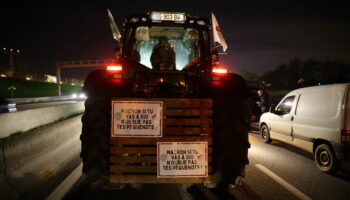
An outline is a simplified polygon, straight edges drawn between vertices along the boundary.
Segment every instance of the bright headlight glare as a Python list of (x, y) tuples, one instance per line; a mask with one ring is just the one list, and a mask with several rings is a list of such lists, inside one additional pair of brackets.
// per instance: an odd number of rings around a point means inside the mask
[(86, 96), (83, 92), (81, 95), (80, 93), (80, 98), (86, 98)]

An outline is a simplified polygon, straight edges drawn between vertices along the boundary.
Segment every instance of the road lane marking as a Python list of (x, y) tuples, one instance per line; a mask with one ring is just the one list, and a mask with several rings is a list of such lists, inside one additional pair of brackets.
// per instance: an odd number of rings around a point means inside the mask
[(59, 200), (63, 198), (70, 189), (76, 182), (82, 174), (82, 163), (77, 167), (76, 167), (70, 175), (64, 179), (64, 180), (46, 199), (47, 200)]
[(300, 199), (305, 200), (310, 200), (312, 199), (299, 190), (292, 185), (290, 184), (282, 178), (277, 175), (264, 166), (260, 164), (256, 164), (255, 166), (263, 172), (274, 180), (297, 197)]

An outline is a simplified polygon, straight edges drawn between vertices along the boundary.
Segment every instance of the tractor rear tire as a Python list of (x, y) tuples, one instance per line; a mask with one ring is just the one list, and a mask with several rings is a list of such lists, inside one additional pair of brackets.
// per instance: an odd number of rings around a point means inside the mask
[(85, 111), (82, 117), (82, 133), (80, 137), (81, 141), (81, 156), (83, 163), (83, 174), (89, 174), (97, 178), (104, 176), (108, 176), (109, 166), (109, 153), (110, 133), (111, 103), (109, 98), (88, 98), (85, 103)]
[(248, 110), (244, 104), (240, 101), (232, 99), (214, 99), (213, 113), (214, 131), (213, 135), (214, 163), (214, 172), (219, 171), (221, 176), (221, 182), (218, 184), (226, 188), (229, 184), (233, 184), (238, 176), (245, 177), (245, 166), (249, 163), (248, 156), (248, 149), (251, 147), (248, 139), (249, 125), (249, 120), (250, 118)]

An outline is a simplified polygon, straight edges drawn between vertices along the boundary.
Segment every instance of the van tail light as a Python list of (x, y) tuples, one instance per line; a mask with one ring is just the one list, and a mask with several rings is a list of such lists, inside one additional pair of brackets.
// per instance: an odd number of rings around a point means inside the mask
[(344, 144), (350, 144), (350, 130), (342, 130), (341, 135), (341, 143)]
[(106, 67), (106, 71), (112, 73), (119, 73), (123, 71), (123, 69), (121, 65), (110, 65)]
[(227, 68), (223, 66), (214, 66), (212, 69), (212, 74), (216, 76), (223, 76), (227, 75), (228, 71), (227, 73)]

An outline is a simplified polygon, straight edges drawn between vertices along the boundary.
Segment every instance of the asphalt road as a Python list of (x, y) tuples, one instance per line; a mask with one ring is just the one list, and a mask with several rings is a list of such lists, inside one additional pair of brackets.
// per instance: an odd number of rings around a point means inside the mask
[[(313, 160), (312, 154), (278, 141), (274, 141), (270, 144), (266, 144), (261, 142), (259, 135), (251, 133), (249, 137), (251, 147), (249, 150), (249, 157), (250, 163), (247, 167), (246, 172), (246, 176), (243, 180), (243, 184), (235, 189), (234, 196), (238, 199), (264, 199), (275, 200), (304, 199), (350, 199), (350, 170), (343, 169), (335, 175), (326, 174), (318, 170)], [(176, 199), (224, 199), (217, 196), (204, 191), (197, 187), (193, 187), (189, 189), (190, 185), (182, 184), (139, 184), (129, 185), (122, 190), (106, 191), (91, 189), (86, 186), (78, 184), (64, 199), (116, 199), (165, 199), (169, 200)], [(79, 168), (77, 176), (81, 176), (81, 170)]]
[(250, 163), (246, 171), (246, 177), (244, 181), (249, 187), (253, 191), (262, 199), (285, 199), (283, 200), (293, 199), (350, 199), (350, 169), (343, 169), (335, 175), (326, 174), (318, 170), (313, 160), (312, 154), (278, 141), (274, 141), (270, 144), (261, 143), (260, 137), (256, 134), (250, 134), (249, 138), (251, 145), (249, 152), (249, 157)]
[[(222, 193), (222, 191), (213, 191), (206, 188), (201, 184), (195, 185), (197, 184), (128, 184), (121, 190), (110, 190), (92, 189), (87, 186), (88, 185), (80, 184), (79, 183), (82, 179), (81, 177), (77, 185), (75, 185), (71, 191), (62, 198), (65, 200), (84, 200), (107, 199), (144, 200), (212, 200), (235, 200), (234, 196), (227, 192)], [(51, 199), (59, 199), (53, 194)]]

